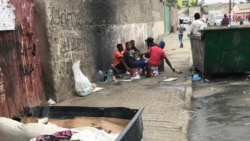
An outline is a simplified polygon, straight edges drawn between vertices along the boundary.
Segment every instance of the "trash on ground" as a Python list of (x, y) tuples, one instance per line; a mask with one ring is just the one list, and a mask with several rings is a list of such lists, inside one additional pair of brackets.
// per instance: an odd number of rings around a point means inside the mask
[(195, 81), (201, 81), (201, 77), (197, 74), (194, 74), (192, 80)]
[(126, 81), (124, 82), (128, 81), (132, 81), (132, 79), (125, 79), (121, 81)]
[(37, 119), (37, 123), (43, 124), (47, 124), (48, 122), (48, 117), (44, 117), (46, 118)]
[(177, 69), (174, 71), (178, 74), (182, 74), (182, 71), (181, 71)]
[(97, 73), (97, 81), (100, 83), (104, 82), (104, 74), (102, 70), (99, 70)]
[(105, 88), (99, 87), (95, 87), (93, 91), (94, 92), (96, 92), (104, 89)]
[(81, 127), (83, 128), (74, 129), (73, 131), (77, 133), (74, 133), (70, 139), (73, 140), (81, 140), (85, 141), (83, 140), (94, 141), (110, 141), (115, 140), (118, 136), (120, 134), (107, 133), (106, 131), (97, 129), (98, 128), (90, 127)]
[(0, 126), (1, 126), (0, 130), (1, 136), (1, 140), (8, 141), (28, 141), (31, 139), (40, 135), (46, 135), (52, 134), (58, 131), (62, 131), (67, 129), (65, 128), (38, 123), (30, 123), (24, 124), (15, 120), (9, 119), (11, 118), (0, 117)]
[(113, 80), (113, 70), (110, 68), (107, 73), (107, 82), (110, 84), (112, 84)]
[(80, 67), (80, 60), (79, 60), (75, 62), (72, 67), (74, 76), (75, 84), (75, 89), (77, 93), (77, 95), (82, 96), (86, 96), (90, 94), (94, 90), (93, 85), (85, 75), (81, 72)]
[(210, 80), (206, 79), (204, 79), (204, 82), (208, 82), (209, 84)]
[(177, 80), (177, 78), (167, 78), (169, 79), (165, 79), (162, 81), (169, 82)]
[(47, 102), (51, 105), (53, 105), (57, 103), (52, 99), (50, 98)]

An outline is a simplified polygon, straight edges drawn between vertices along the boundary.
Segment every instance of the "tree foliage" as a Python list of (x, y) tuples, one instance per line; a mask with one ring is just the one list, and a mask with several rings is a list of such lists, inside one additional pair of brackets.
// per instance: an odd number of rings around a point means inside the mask
[(198, 1), (199, 0), (193, 0), (195, 1), (191, 1), (190, 6), (192, 7), (199, 6)]
[(250, 0), (246, 0), (247, 3), (250, 3)]
[(162, 0), (164, 4), (171, 6), (176, 5), (177, 4), (177, 0)]

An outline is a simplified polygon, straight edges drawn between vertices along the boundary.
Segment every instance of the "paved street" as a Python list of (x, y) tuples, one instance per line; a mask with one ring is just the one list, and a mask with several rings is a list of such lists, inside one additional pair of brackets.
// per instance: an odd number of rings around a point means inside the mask
[(249, 108), (250, 106), (250, 90), (249, 88), (250, 84), (249, 77), (249, 73), (242, 73), (238, 74), (227, 74), (214, 76), (214, 78), (208, 83), (197, 82), (193, 83), (192, 110), (194, 112), (193, 116), (196, 118), (192, 118), (189, 123), (188, 138), (189, 141), (249, 141), (250, 135), (249, 136), (250, 114)]
[[(234, 26), (241, 26), (239, 22), (231, 22), (231, 25)], [(243, 25), (250, 25), (250, 22), (246, 21), (245, 22), (244, 20)]]
[[(131, 82), (123, 82), (119, 85), (99, 84), (98, 86), (102, 87), (105, 89), (85, 97), (74, 97), (57, 104), (58, 105), (84, 106), (99, 107), (125, 107), (138, 109), (141, 107), (145, 107), (142, 115), (144, 128), (143, 135), (143, 141), (186, 141), (187, 128), (189, 117), (188, 108), (190, 104), (190, 99), (192, 91), (191, 84), (192, 84), (190, 76), (189, 78), (184, 75), (190, 73), (191, 52), (189, 39), (186, 34), (184, 37), (184, 48), (179, 48), (179, 42), (178, 44), (177, 34), (171, 34), (164, 37), (166, 43), (165, 50), (170, 61), (175, 68), (183, 72), (181, 75), (170, 71), (171, 70), (165, 62), (165, 71), (156, 77), (148, 78), (142, 78), (139, 80), (135, 80)], [(171, 77), (177, 78), (177, 81), (165, 82), (163, 80)]]

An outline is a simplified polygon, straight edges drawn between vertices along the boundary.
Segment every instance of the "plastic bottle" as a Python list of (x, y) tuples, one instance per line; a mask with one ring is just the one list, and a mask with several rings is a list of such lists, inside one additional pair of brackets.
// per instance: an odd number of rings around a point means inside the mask
[(112, 83), (113, 81), (113, 70), (111, 69), (109, 69), (107, 73), (107, 81), (108, 83)]
[(97, 81), (99, 82), (103, 82), (104, 80), (104, 74), (102, 70), (99, 70), (97, 73)]
[(93, 89), (92, 85), (91, 87), (85, 87), (81, 93), (81, 96), (86, 96), (90, 94), (93, 90)]

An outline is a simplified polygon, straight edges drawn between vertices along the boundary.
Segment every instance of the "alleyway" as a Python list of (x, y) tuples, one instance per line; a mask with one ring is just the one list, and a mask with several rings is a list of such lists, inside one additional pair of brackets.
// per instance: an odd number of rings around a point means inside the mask
[[(184, 75), (189, 74), (189, 70), (191, 62), (191, 52), (189, 39), (186, 34), (184, 37), (184, 48), (179, 48), (179, 44), (177, 38), (177, 33), (168, 35), (163, 39), (166, 43), (165, 50), (170, 61), (175, 68), (183, 72), (182, 74), (173, 73), (166, 63), (164, 64), (165, 68), (164, 72), (157, 76), (152, 78), (142, 78), (139, 80), (135, 80), (131, 82), (124, 82), (120, 85), (99, 84), (98, 86), (102, 87), (105, 89), (85, 97), (74, 97), (57, 104), (58, 105), (83, 106), (98, 107), (125, 107), (138, 109), (145, 106), (145, 108), (142, 114), (144, 128), (143, 133), (143, 141), (186, 141), (186, 132), (189, 118), (188, 109), (192, 91), (191, 86), (191, 78)], [(179, 78), (175, 81), (169, 82), (164, 82), (163, 80), (171, 77)]]

